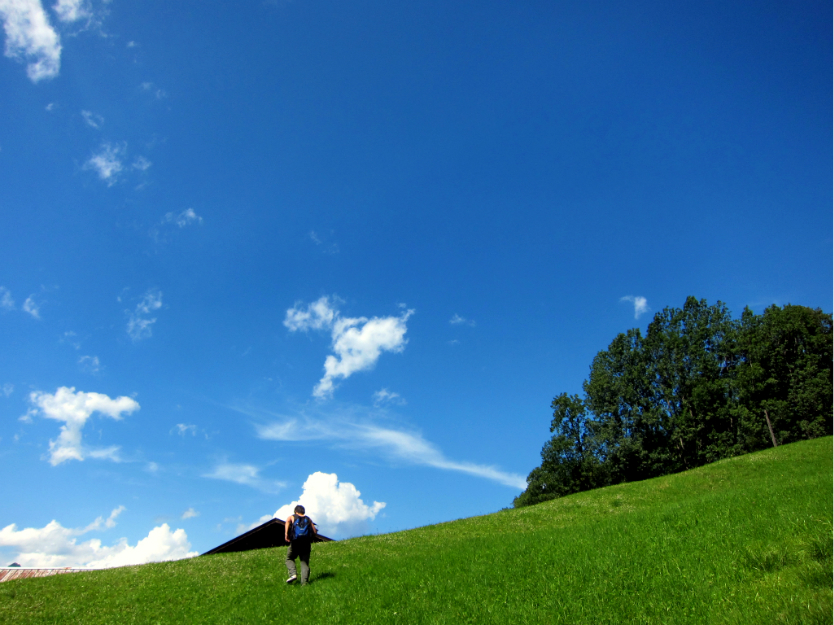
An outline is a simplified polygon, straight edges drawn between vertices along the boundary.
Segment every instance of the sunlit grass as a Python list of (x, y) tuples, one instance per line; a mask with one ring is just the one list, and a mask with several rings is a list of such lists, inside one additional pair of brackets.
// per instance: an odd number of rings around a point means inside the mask
[(290, 620), (313, 623), (594, 623), (733, 623), (832, 623), (832, 439), (828, 437), (728, 460), (681, 474), (582, 493), (535, 506), (395, 533), (313, 546), (311, 583), (305, 588), (284, 585), (283, 548), (196, 558), (191, 560), (11, 582), (0, 585), (0, 623), (257, 623)]

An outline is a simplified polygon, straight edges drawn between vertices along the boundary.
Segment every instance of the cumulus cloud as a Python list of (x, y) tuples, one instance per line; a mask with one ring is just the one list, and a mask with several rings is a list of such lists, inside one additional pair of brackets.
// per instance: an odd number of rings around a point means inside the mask
[(98, 448), (90, 448), (82, 445), (82, 429), (92, 414), (97, 413), (120, 421), (124, 414), (130, 414), (140, 408), (139, 404), (134, 400), (125, 396), (114, 399), (100, 393), (76, 391), (74, 387), (61, 387), (53, 394), (38, 392), (32, 392), (29, 397), (32, 407), (23, 420), (39, 414), (46, 418), (63, 422), (59, 437), (49, 442), (49, 462), (54, 466), (71, 459), (82, 461), (87, 458), (118, 460), (118, 447)]
[(149, 289), (145, 294), (134, 310), (129, 312), (127, 328), (127, 332), (131, 339), (136, 342), (148, 338), (152, 336), (152, 326), (157, 321), (157, 317), (151, 317), (151, 315), (162, 307), (162, 292), (156, 289)]
[(9, 525), (0, 530), (0, 547), (10, 547), (18, 550), (14, 560), (26, 567), (73, 567), (97, 569), (179, 559), (197, 556), (198, 552), (190, 551), (191, 546), (183, 529), (172, 531), (166, 523), (153, 528), (146, 537), (138, 541), (136, 545), (130, 545), (125, 537), (111, 546), (103, 546), (101, 540), (97, 538), (78, 543), (78, 537), (90, 532), (113, 528), (116, 524), (115, 519), (125, 508), (121, 506), (113, 511), (108, 519), (99, 518), (85, 528), (65, 528), (55, 519), (42, 528), (32, 528), (18, 529), (16, 524)]
[(376, 451), (391, 460), (463, 473), (491, 480), (507, 486), (522, 489), (526, 488), (526, 478), (522, 475), (504, 472), (494, 466), (450, 460), (434, 445), (417, 433), (380, 426), (374, 423), (357, 421), (348, 418), (338, 419), (287, 419), (269, 424), (256, 426), (257, 436), (263, 440), (286, 441), (326, 441), (336, 445), (367, 452)]
[(248, 486), (265, 492), (274, 493), (278, 492), (286, 486), (283, 482), (265, 479), (260, 476), (260, 469), (253, 465), (223, 462), (217, 465), (211, 473), (204, 474), (203, 477), (228, 481)]
[(40, 319), (39, 306), (33, 299), (34, 296), (29, 296), (25, 301), (22, 307), (22, 309), (36, 319)]
[(98, 153), (93, 154), (84, 165), (84, 170), (92, 170), (96, 172), (101, 180), (105, 181), (110, 187), (116, 182), (119, 174), (123, 171), (124, 166), (122, 161), (126, 153), (126, 146), (124, 143), (116, 144), (109, 142), (103, 142), (100, 147)]
[(87, 110), (82, 110), (81, 114), (86, 124), (90, 127), (95, 129), (99, 129), (104, 123), (104, 119), (102, 116)]
[(12, 310), (16, 307), (10, 291), (6, 287), (0, 286), (0, 310)]
[(197, 517), (201, 514), (192, 507), (187, 510), (181, 515), (181, 520), (185, 520)]
[(387, 388), (383, 388), (373, 394), (374, 404), (376, 407), (385, 404), (392, 404), (405, 405), (406, 402), (398, 393), (389, 391)]
[(405, 310), (400, 316), (368, 319), (364, 317), (352, 318), (342, 317), (332, 302), (325, 296), (304, 308), (300, 302), (286, 312), (284, 324), (290, 331), (330, 330), (334, 355), (327, 355), (324, 366), (325, 374), (314, 389), (313, 396), (320, 398), (330, 397), (335, 389), (334, 379), (345, 379), (359, 371), (372, 369), (383, 351), (402, 352), (407, 342), (405, 338), (407, 320), (413, 314), (414, 310)]
[(343, 537), (367, 532), (369, 524), (386, 505), (386, 503), (374, 501), (372, 505), (366, 505), (360, 497), (361, 493), (354, 485), (348, 482), (339, 482), (336, 474), (316, 472), (308, 476), (302, 487), (302, 493), (298, 499), (279, 508), (274, 514), (274, 518), (285, 519), (293, 514), (296, 505), (304, 505), (305, 513), (313, 519), (322, 533), (331, 537)]
[(51, 25), (40, 0), (0, 0), (0, 18), (2, 18), (6, 37), (5, 56), (27, 63), (27, 75), (35, 84), (41, 80), (53, 78), (59, 74), (61, 50), (60, 38)]
[(632, 303), (634, 308), (634, 318), (637, 319), (644, 313), (648, 312), (649, 308), (646, 297), (627, 295), (622, 297), (619, 301), (626, 301)]
[(91, 11), (89, 6), (85, 0), (58, 0), (53, 8), (59, 20), (63, 22), (69, 23), (77, 21), (91, 16)]

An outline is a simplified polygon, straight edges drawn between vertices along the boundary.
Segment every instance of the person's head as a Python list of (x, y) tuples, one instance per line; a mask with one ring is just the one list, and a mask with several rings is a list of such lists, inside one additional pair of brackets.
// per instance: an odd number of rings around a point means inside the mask
[(298, 504), (295, 508), (295, 513), (304, 516), (305, 514), (305, 510), (304, 506)]

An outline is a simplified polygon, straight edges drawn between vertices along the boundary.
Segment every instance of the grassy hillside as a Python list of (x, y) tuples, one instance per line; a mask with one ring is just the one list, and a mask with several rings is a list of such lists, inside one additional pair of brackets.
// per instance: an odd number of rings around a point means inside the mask
[(0, 584), (0, 623), (255, 623), (291, 620), (301, 623), (618, 623), (751, 623), (832, 623), (832, 441), (831, 437), (790, 445), (721, 462), (681, 474), (574, 495), (540, 505), (401, 532), (314, 546), (311, 585), (286, 587), (282, 548)]

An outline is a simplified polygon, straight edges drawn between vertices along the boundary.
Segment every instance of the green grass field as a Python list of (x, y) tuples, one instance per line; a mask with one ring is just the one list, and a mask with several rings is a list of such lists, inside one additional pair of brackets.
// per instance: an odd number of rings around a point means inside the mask
[(285, 585), (284, 548), (204, 557), (183, 561), (0, 583), (0, 623), (262, 623), (292, 620), (299, 623), (617, 623), (745, 623), (832, 623), (832, 439), (828, 437), (726, 460), (685, 473), (578, 494), (544, 504), (395, 533), (313, 546), (311, 583), (305, 588)]

